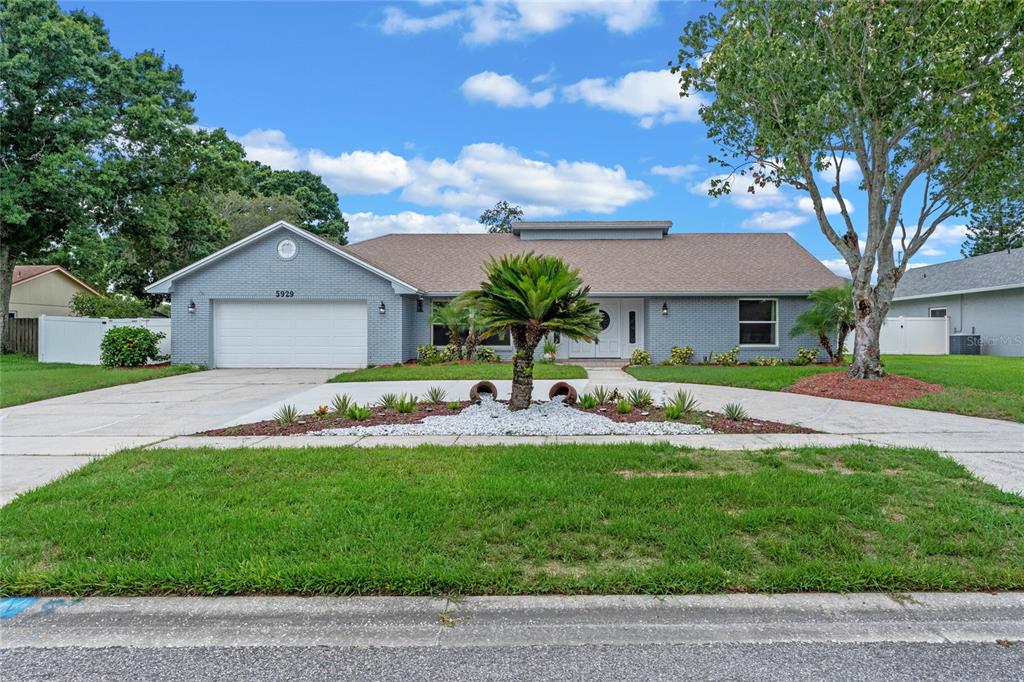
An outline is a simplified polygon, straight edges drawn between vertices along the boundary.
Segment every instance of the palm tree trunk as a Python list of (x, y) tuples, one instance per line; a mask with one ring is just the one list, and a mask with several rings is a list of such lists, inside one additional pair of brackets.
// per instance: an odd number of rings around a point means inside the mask
[(819, 334), (819, 343), (824, 349), (829, 358), (830, 362), (834, 362), (835, 360), (834, 352), (829, 338), (827, 334)]
[(513, 328), (511, 334), (514, 345), (512, 390), (509, 405), (509, 409), (514, 411), (528, 408), (532, 400), (534, 359), (534, 353), (539, 342), (540, 336), (525, 329), (517, 329)]

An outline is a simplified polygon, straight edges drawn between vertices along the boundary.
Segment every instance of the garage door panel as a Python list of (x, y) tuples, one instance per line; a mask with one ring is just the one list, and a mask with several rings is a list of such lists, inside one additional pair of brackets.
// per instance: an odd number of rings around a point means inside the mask
[(367, 354), (367, 306), (365, 302), (342, 301), (222, 301), (214, 303), (213, 337), (215, 365), (221, 367), (365, 367)]

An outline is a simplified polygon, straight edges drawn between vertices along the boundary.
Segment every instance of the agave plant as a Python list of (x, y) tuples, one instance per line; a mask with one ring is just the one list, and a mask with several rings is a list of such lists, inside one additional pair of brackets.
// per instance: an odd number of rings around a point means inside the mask
[(607, 388), (603, 386), (594, 386), (592, 389), (591, 394), (599, 405), (606, 404), (609, 400), (609, 392)]
[(487, 278), (481, 285), (481, 289), (471, 295), (491, 331), (508, 330), (514, 346), (512, 387), (509, 409), (519, 410), (528, 408), (532, 399), (534, 356), (537, 346), (546, 335), (557, 333), (570, 340), (592, 341), (600, 334), (600, 318), (596, 304), (588, 300), (589, 288), (584, 286), (578, 269), (570, 268), (562, 259), (552, 256), (538, 256), (533, 252), (492, 258), (484, 267)]
[(347, 394), (336, 394), (332, 400), (331, 408), (334, 413), (338, 415), (344, 415), (352, 403), (351, 397)]
[(579, 402), (581, 407), (585, 409), (593, 409), (598, 405), (598, 401), (596, 397), (592, 394), (588, 394), (581, 395)]
[(281, 407), (274, 415), (274, 419), (278, 426), (284, 427), (293, 424), (297, 421), (298, 415), (297, 409), (294, 405), (286, 404)]
[(744, 408), (738, 403), (729, 403), (724, 406), (723, 413), (728, 420), (735, 421), (742, 421), (748, 418), (748, 415)]
[(679, 388), (671, 399), (670, 404), (677, 407), (682, 415), (686, 415), (694, 413), (700, 409), (699, 404), (695, 397), (687, 391)]
[(439, 386), (430, 386), (424, 396), (425, 402), (436, 405), (445, 402), (447, 395), (446, 390)]
[(399, 400), (399, 395), (394, 393), (385, 393), (379, 397), (376, 403), (377, 406), (386, 409), (395, 409), (396, 406)]
[(367, 419), (371, 416), (372, 412), (369, 405), (364, 406), (360, 406), (356, 404), (351, 404), (345, 413), (347, 418), (357, 421), (362, 421)]
[(398, 412), (404, 414), (414, 412), (418, 405), (418, 401), (415, 396), (408, 394), (402, 394), (394, 404), (394, 408)]
[(649, 390), (641, 388), (633, 388), (627, 392), (625, 398), (632, 404), (641, 408), (645, 408), (650, 407), (653, 403), (653, 396)]

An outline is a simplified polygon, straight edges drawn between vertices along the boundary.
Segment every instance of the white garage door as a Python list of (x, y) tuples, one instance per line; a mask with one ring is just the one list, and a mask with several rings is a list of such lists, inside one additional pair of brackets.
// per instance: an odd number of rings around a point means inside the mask
[(367, 361), (367, 308), (365, 302), (291, 301), (220, 301), (214, 303), (213, 337), (215, 365), (222, 368), (281, 367), (346, 368), (366, 366)]

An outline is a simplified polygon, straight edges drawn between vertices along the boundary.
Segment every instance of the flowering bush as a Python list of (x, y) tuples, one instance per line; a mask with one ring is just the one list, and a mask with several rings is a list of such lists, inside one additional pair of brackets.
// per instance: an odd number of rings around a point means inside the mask
[(809, 349), (801, 347), (797, 351), (796, 357), (791, 361), (790, 365), (807, 365), (816, 362), (819, 351), (817, 348), (813, 348)]
[(771, 367), (778, 366), (782, 364), (782, 360), (779, 358), (767, 358), (762, 356), (758, 356), (750, 363), (756, 366)]
[(495, 363), (500, 362), (500, 357), (494, 349), (486, 346), (480, 346), (476, 352), (476, 360), (480, 362), (491, 363)]
[(694, 351), (692, 347), (688, 346), (681, 347), (677, 346), (673, 346), (670, 350), (669, 365), (684, 365), (689, 363), (693, 355)]
[(718, 365), (727, 366), (735, 366), (738, 362), (739, 346), (735, 346), (730, 350), (723, 353), (713, 355), (713, 363)]
[(449, 343), (439, 352), (438, 356), (439, 362), (453, 362), (462, 358), (462, 349), (460, 345), (455, 343)]
[(429, 365), (438, 361), (439, 355), (437, 348), (432, 344), (425, 344), (417, 347), (418, 364)]
[(111, 328), (105, 334), (100, 344), (101, 364), (107, 367), (135, 367), (144, 365), (159, 357), (158, 342), (166, 336), (161, 332), (154, 332), (144, 327), (125, 326)]
[(632, 352), (629, 362), (630, 366), (649, 366), (651, 361), (649, 353), (641, 349), (637, 349)]

